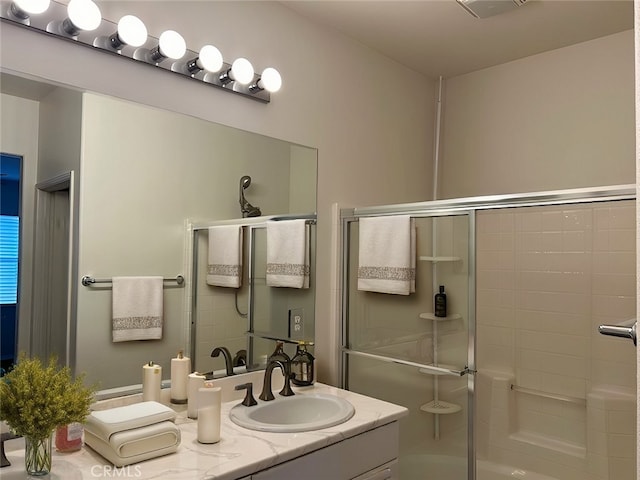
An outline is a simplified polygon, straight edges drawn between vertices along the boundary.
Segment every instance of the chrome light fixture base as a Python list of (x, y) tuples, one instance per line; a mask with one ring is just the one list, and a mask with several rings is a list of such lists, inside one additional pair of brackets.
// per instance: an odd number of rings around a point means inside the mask
[(67, 16), (67, 5), (52, 0), (47, 10), (40, 14), (32, 14), (22, 19), (12, 1), (0, 1), (0, 21), (6, 22), (59, 39), (74, 42), (80, 45), (125, 58), (206, 84), (254, 100), (264, 103), (269, 103), (271, 99), (270, 92), (266, 90), (252, 91), (248, 86), (257, 84), (260, 79), (260, 75), (255, 74), (253, 79), (248, 85), (241, 85), (235, 81), (220, 81), (221, 73), (230, 70), (231, 64), (224, 62), (222, 68), (216, 73), (192, 67), (191, 62), (198, 57), (198, 52), (188, 49), (183, 57), (179, 60), (166, 59), (162, 56), (154, 55), (160, 40), (149, 35), (145, 44), (139, 47), (135, 47), (119, 42), (114, 34), (117, 30), (117, 24), (108, 20), (102, 19), (99, 26), (94, 31), (73, 30), (62, 28)]

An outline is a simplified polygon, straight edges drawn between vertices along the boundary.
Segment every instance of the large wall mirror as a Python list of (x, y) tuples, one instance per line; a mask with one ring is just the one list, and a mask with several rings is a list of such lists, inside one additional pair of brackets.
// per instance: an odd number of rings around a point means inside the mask
[[(247, 200), (266, 217), (299, 214), (313, 214), (316, 210), (317, 150), (307, 147), (212, 123), (200, 119), (89, 92), (81, 92), (34, 79), (2, 73), (2, 119), (16, 119), (2, 131), (7, 138), (7, 128), (31, 132), (29, 141), (37, 144), (37, 155), (27, 151), (24, 162), (37, 161), (36, 200), (33, 209), (37, 210), (34, 265), (47, 248), (47, 258), (56, 257), (66, 246), (53, 247), (46, 241), (56, 234), (38, 232), (39, 225), (53, 213), (54, 197), (67, 194), (59, 221), (71, 232), (66, 245), (72, 245), (66, 271), (56, 273), (56, 266), (49, 268), (43, 277), (35, 267), (33, 282), (34, 305), (32, 319), (20, 318), (19, 323), (31, 321), (31, 351), (41, 356), (53, 353), (68, 361), (105, 391), (141, 383), (141, 367), (150, 360), (163, 366), (163, 379), (170, 378), (170, 360), (179, 350), (192, 351), (191, 310), (216, 313), (210, 317), (211, 328), (201, 328), (195, 335), (197, 342), (214, 346), (233, 343), (235, 351), (247, 328), (237, 310), (244, 313), (248, 300), (244, 292), (218, 291), (204, 300), (216, 297), (218, 304), (194, 305), (190, 283), (194, 250), (192, 226), (243, 218), (239, 202), (240, 179), (247, 174), (252, 182), (244, 191)], [(161, 340), (113, 343), (111, 322), (112, 276), (159, 275), (169, 279), (184, 275), (186, 283), (165, 282), (163, 335)], [(65, 279), (70, 270), (70, 289), (54, 291), (68, 300), (68, 308), (57, 317), (46, 304), (47, 286)], [(3, 154), (24, 155), (14, 146), (2, 141)], [(80, 280), (86, 275), (108, 282), (84, 286)], [(66, 331), (66, 342), (50, 343), (54, 332)], [(314, 295), (306, 295), (304, 309), (312, 311)], [(216, 363), (195, 366), (202, 371), (220, 368)], [(21, 287), (29, 282), (29, 272), (21, 272)], [(308, 328), (307, 339), (313, 341), (313, 330)], [(26, 177), (22, 188), (33, 188)], [(32, 112), (25, 121), (24, 110)]]

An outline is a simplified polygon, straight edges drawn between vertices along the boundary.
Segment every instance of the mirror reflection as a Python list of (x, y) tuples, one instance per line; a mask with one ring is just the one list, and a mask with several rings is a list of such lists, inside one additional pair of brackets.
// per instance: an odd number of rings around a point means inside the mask
[[(298, 342), (312, 343), (314, 338), (316, 232), (314, 215), (289, 215), (273, 217), (261, 217), (247, 221), (214, 222), (212, 227), (194, 226), (194, 272), (192, 330), (192, 356), (196, 370), (206, 374), (227, 372), (265, 367), (267, 357), (273, 353), (277, 340), (284, 342), (284, 350), (290, 357), (294, 356)], [(285, 249), (283, 256), (288, 260), (281, 265), (296, 266), (296, 253), (289, 243), (282, 242), (272, 230), (279, 228), (300, 228), (300, 233), (293, 243), (309, 253), (305, 263), (306, 279), (302, 279), (298, 272), (289, 272), (285, 275), (270, 275), (279, 244)], [(229, 236), (235, 246), (240, 238), (240, 268), (232, 273), (215, 271), (216, 263), (222, 257), (221, 264), (228, 268), (230, 264), (229, 253), (236, 254), (227, 240)], [(221, 256), (215, 248), (224, 247), (225, 255)]]
[[(317, 150), (174, 113), (87, 92), (81, 92), (2, 74), (3, 117), (25, 107), (35, 112), (28, 124), (14, 123), (14, 129), (31, 130), (30, 141), (37, 140), (37, 157), (28, 151), (24, 161), (37, 161), (36, 198), (35, 264), (47, 245), (47, 256), (69, 250), (70, 259), (53, 266), (36, 268), (31, 286), (27, 275), (22, 275), (20, 287), (34, 288), (34, 299), (31, 326), (33, 353), (46, 356), (52, 353), (74, 365), (77, 372), (86, 372), (88, 381), (99, 381), (99, 389), (109, 389), (141, 383), (141, 367), (150, 361), (164, 366), (163, 379), (170, 378), (169, 360), (180, 350), (191, 352), (191, 313), (207, 306), (192, 305), (190, 276), (193, 256), (192, 227), (258, 214), (256, 208), (265, 219), (275, 215), (315, 213)], [(112, 342), (112, 285), (107, 282), (83, 286), (80, 280), (84, 275), (107, 280), (121, 276), (159, 276), (169, 279), (184, 275), (186, 283), (164, 282), (162, 335), (160, 340)], [(218, 346), (246, 343), (247, 322), (239, 322), (236, 327), (197, 332), (197, 340)], [(216, 304), (216, 313), (247, 311), (250, 299), (244, 290), (237, 295), (223, 295), (222, 303)], [(49, 231), (43, 227), (54, 214), (58, 225), (68, 225), (69, 238), (57, 240), (55, 224)], [(55, 293), (68, 308), (54, 312), (44, 299)], [(58, 332), (65, 332), (66, 342), (53, 344), (52, 340)], [(239, 183), (244, 176), (252, 178), (243, 190), (239, 200)], [(71, 277), (69, 292), (54, 287)], [(52, 200), (63, 191), (68, 204)], [(5, 154), (22, 155), (17, 146)], [(312, 313), (313, 299), (303, 306)], [(23, 188), (31, 188), (28, 178), (23, 178)], [(217, 368), (214, 363), (203, 368)]]

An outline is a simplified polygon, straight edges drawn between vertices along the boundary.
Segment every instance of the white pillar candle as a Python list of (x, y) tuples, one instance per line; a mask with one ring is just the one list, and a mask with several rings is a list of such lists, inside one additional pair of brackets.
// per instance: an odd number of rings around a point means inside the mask
[(221, 405), (221, 387), (205, 387), (198, 390), (198, 407), (197, 430), (197, 442), (210, 444), (220, 441)]
[(177, 357), (171, 359), (171, 402), (177, 404), (183, 404), (187, 403), (188, 393), (187, 384), (188, 376), (191, 371), (191, 367), (190, 358), (184, 356), (182, 351), (180, 351)]
[(205, 376), (196, 372), (188, 375), (188, 418), (195, 419), (197, 418), (198, 400), (198, 392), (200, 388), (204, 388)]
[(161, 402), (161, 396), (162, 366), (155, 364), (151, 361), (143, 366), (143, 379), (142, 383), (143, 387), (142, 398), (143, 401), (152, 401)]

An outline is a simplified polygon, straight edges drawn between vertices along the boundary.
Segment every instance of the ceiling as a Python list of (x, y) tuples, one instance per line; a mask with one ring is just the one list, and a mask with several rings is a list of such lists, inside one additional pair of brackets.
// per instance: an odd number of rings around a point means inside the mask
[[(315, 22), (337, 30), (412, 69), (430, 77), (451, 77), (528, 56), (581, 42), (633, 28), (633, 0), (531, 0), (504, 13), (484, 18), (475, 18), (454, 0), (397, 0), (393, 1), (361, 0), (282, 0), (282, 4)], [(513, 0), (474, 0), (478, 6), (491, 2), (507, 2), (510, 6)]]

